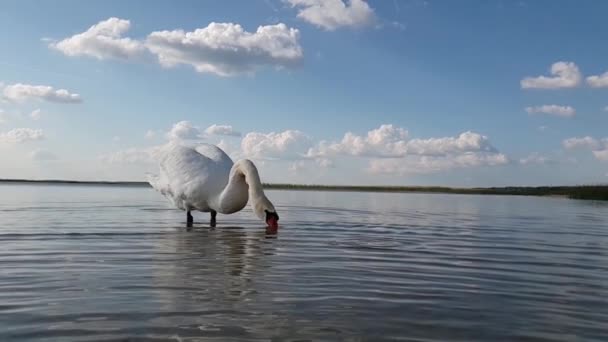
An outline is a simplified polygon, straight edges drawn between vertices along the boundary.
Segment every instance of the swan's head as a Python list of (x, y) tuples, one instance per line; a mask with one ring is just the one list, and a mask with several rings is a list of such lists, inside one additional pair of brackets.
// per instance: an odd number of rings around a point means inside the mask
[(275, 210), (273, 213), (267, 210), (266, 211), (266, 216), (265, 221), (270, 229), (276, 231), (278, 228), (278, 223), (279, 217)]
[(264, 220), (270, 229), (274, 230), (278, 229), (278, 223), (279, 217), (272, 203), (263, 195), (259, 200), (254, 202), (254, 211), (257, 217)]

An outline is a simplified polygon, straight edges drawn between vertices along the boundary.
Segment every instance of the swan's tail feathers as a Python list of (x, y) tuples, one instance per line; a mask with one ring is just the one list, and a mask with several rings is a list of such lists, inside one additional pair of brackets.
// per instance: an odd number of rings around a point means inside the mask
[(147, 174), (147, 178), (149, 183), (155, 190), (159, 192), (171, 201), (174, 202), (173, 193), (170, 186), (165, 177), (159, 176), (152, 174)]
[(147, 173), (146, 176), (149, 184), (156, 190), (160, 192), (162, 192), (163, 187), (164, 188), (163, 184), (161, 184), (161, 180), (159, 176), (153, 174)]
[(184, 210), (185, 208), (184, 204), (182, 199), (178, 199), (175, 195), (166, 179), (166, 178), (152, 174), (146, 174), (149, 183), (154, 189), (162, 194), (166, 198), (175, 206), (180, 209)]

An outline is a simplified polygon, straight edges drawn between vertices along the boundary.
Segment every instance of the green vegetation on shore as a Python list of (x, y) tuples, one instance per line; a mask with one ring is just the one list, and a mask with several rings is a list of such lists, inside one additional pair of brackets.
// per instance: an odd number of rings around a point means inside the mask
[(521, 187), (499, 187), (477, 188), (458, 188), (435, 186), (348, 186), (314, 185), (281, 184), (264, 184), (265, 188), (272, 189), (313, 190), (344, 191), (390, 192), (413, 192), (436, 193), (463, 194), (496, 195), (546, 196), (562, 196), (577, 199), (604, 200), (608, 200), (608, 185), (557, 186)]
[[(268, 189), (285, 190), (349, 191), (374, 192), (413, 192), (436, 193), (459, 194), (502, 195), (543, 196), (561, 196), (575, 199), (598, 200), (608, 200), (608, 185), (555, 186), (523, 187), (499, 187), (477, 188), (458, 188), (435, 186), (355, 186), (321, 185), (281, 184), (264, 184), (264, 188)], [(55, 184), (121, 186), (150, 187), (147, 182), (123, 182), (89, 181), (45, 180), (7, 179), (0, 179), (0, 183), (30, 183)]]

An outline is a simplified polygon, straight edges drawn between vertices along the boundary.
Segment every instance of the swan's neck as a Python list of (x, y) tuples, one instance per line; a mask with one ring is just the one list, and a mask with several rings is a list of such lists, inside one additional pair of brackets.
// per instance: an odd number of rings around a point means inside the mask
[(246, 205), (249, 197), (251, 198), (254, 211), (259, 218), (263, 213), (263, 209), (261, 209), (262, 213), (258, 213), (260, 207), (264, 205), (268, 201), (264, 193), (261, 181), (256, 167), (250, 160), (244, 159), (236, 162), (231, 169), (228, 183), (220, 195), (218, 211), (225, 214), (233, 213), (243, 209)]

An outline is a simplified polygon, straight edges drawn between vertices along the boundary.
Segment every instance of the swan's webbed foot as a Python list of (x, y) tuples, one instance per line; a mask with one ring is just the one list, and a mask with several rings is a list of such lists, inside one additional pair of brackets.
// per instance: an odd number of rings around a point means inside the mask
[(192, 216), (190, 211), (187, 211), (187, 227), (192, 227), (193, 223), (193, 216)]
[(211, 216), (210, 223), (210, 227), (216, 227), (216, 218), (217, 212), (213, 210), (210, 212)]

